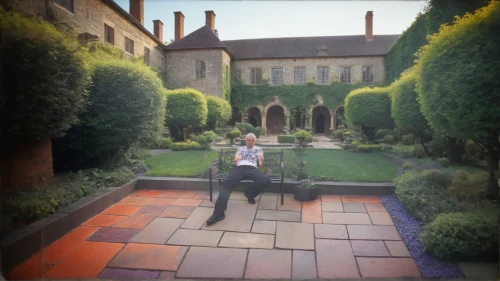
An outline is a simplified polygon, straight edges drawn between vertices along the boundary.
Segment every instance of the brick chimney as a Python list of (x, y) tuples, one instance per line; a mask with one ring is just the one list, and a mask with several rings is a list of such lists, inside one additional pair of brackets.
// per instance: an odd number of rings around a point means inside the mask
[(154, 26), (154, 34), (162, 43), (163, 41), (163, 25), (164, 25), (161, 20), (153, 20)]
[(179, 12), (174, 12), (175, 18), (175, 41), (182, 39), (184, 36), (184, 18), (185, 18), (181, 11), (177, 11)]
[(213, 31), (214, 30), (215, 22), (215, 18), (216, 16), (214, 12), (212, 11), (205, 11), (206, 17), (206, 25), (210, 27)]
[(373, 40), (373, 11), (367, 11), (365, 18), (365, 36), (368, 42)]
[(144, 26), (144, 0), (130, 0), (129, 5), (130, 3), (130, 14), (138, 21)]

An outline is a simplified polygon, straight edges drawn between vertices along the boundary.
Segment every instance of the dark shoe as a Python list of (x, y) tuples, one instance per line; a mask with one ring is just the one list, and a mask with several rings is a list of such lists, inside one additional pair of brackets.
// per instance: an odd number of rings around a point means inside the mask
[(248, 203), (251, 204), (256, 204), (256, 201), (252, 198), (253, 199), (248, 198)]
[(220, 215), (214, 214), (206, 221), (206, 225), (211, 225), (215, 223), (224, 219), (225, 218), (224, 214)]

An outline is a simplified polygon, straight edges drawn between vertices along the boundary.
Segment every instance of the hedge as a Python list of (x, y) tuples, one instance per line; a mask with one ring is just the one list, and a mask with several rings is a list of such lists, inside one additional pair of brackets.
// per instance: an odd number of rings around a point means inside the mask
[(189, 128), (195, 126), (201, 126), (206, 124), (208, 112), (206, 96), (197, 90), (190, 88), (186, 88), (184, 89), (168, 90), (167, 93), (167, 113), (168, 111), (167, 120), (168, 127), (178, 127), (182, 129)]
[(295, 137), (292, 135), (281, 135), (279, 136), (278, 137), (278, 143), (295, 143), (296, 141)]
[(389, 88), (379, 88), (381, 87), (371, 88), (367, 87), (351, 91), (345, 100), (345, 116), (349, 126), (358, 127), (362, 127), (363, 131), (368, 138), (373, 140), (375, 136), (375, 129), (390, 129), (395, 125), (390, 115), (391, 105), (391, 101), (389, 95)]
[(229, 102), (223, 99), (213, 96), (206, 96), (208, 113), (207, 114), (207, 122), (211, 122), (214, 123), (218, 121), (228, 121), (231, 119), (232, 111), (231, 104), (230, 106)]

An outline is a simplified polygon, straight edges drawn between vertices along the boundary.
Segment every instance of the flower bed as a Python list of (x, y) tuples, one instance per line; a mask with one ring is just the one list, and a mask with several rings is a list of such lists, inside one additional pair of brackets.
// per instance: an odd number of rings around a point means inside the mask
[(396, 227), (413, 258), (423, 278), (461, 278), (462, 274), (458, 266), (454, 263), (440, 260), (431, 255), (424, 253), (424, 248), (418, 236), (423, 232), (423, 224), (407, 211), (398, 199), (396, 195), (381, 196), (382, 202), (389, 213)]

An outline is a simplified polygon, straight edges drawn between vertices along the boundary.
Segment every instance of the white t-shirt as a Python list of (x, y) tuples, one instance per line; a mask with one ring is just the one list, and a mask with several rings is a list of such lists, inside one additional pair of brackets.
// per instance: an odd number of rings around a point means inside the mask
[(235, 154), (235, 156), (239, 153), (240, 153), (242, 158), (243, 159), (238, 162), (237, 166), (249, 165), (250, 166), (257, 167), (258, 163), (258, 154), (261, 152), (263, 156), (263, 152), (262, 149), (257, 146), (254, 145), (253, 147), (249, 149), (245, 146), (241, 147), (238, 148)]

